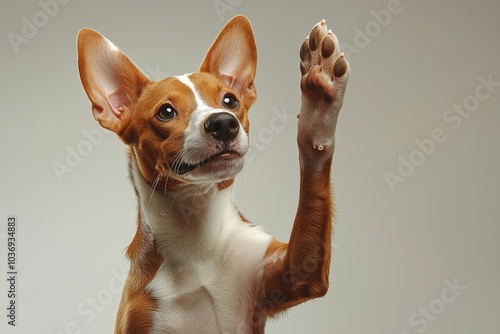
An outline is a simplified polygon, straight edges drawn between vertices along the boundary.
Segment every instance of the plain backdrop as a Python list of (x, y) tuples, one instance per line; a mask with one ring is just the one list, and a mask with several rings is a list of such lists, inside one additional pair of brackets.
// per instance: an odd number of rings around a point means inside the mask
[[(235, 14), (246, 14), (253, 24), (259, 55), (256, 83), (260, 97), (251, 110), (253, 149), (233, 191), (243, 214), (281, 240), (288, 239), (297, 204), (299, 174), (296, 143), (296, 121), (288, 116), (298, 112), (300, 101), (298, 58), (301, 41), (322, 17), (337, 34), (353, 68), (338, 126), (333, 172), (337, 217), (330, 289), (326, 297), (300, 306), (268, 324), (267, 333), (413, 334), (418, 333), (499, 333), (500, 283), (499, 154), (500, 46), (498, 42), (500, 6), (496, 1), (359, 0), (263, 1), (231, 0), (203, 1), (2, 1), (0, 5), (0, 111), (0, 277), (6, 277), (6, 228), (8, 215), (18, 216), (18, 316), (16, 328), (7, 325), (7, 280), (0, 279), (0, 332), (30, 334), (111, 333), (122, 286), (120, 279), (128, 267), (124, 252), (135, 231), (136, 201), (127, 177), (125, 146), (111, 133), (94, 134), (99, 129), (90, 112), (90, 105), (81, 86), (76, 65), (76, 35), (82, 27), (92, 27), (108, 37), (153, 79), (195, 71), (222, 26)], [(53, 166), (68, 168), (58, 176)], [(87, 134), (91, 133), (101, 140), (88, 141)], [(79, 159), (72, 155), (83, 152)]]

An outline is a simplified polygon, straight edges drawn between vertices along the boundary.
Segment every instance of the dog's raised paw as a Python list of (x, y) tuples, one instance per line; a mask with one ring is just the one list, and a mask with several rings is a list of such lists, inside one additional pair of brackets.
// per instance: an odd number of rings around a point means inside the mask
[(326, 21), (322, 20), (314, 26), (310, 34), (303, 43), (300, 50), (300, 67), (302, 75), (301, 86), (303, 93), (307, 95), (315, 95), (320, 94), (322, 99), (326, 102), (333, 102), (339, 94), (345, 89), (345, 83), (349, 73), (349, 65), (344, 55), (340, 50), (339, 42), (332, 30), (327, 30)]
[[(302, 76), (300, 84), (302, 93), (302, 105), (299, 122), (299, 137), (309, 137), (308, 142), (312, 140), (313, 148), (320, 151), (332, 146), (338, 113), (341, 109), (350, 69), (349, 64), (340, 48), (339, 42), (335, 34), (327, 28), (326, 21), (322, 20), (314, 26), (300, 48), (300, 68)], [(303, 126), (300, 126), (301, 121)]]

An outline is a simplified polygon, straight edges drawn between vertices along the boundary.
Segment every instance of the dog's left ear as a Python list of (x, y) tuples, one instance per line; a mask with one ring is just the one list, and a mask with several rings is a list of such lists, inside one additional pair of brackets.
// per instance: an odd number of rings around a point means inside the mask
[(200, 72), (208, 72), (214, 74), (222, 80), (236, 92), (238, 93), (247, 110), (252, 105), (256, 98), (256, 88), (254, 83), (254, 79), (256, 71), (257, 55), (256, 47), (253, 33), (251, 25), (246, 17), (241, 15), (233, 18), (226, 24), (207, 53), (200, 67)]

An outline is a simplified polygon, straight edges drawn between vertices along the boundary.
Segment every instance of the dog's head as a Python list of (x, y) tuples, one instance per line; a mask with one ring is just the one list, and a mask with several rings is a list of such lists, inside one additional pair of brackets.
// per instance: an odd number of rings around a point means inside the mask
[(227, 23), (205, 56), (198, 73), (169, 77), (156, 82), (149, 79), (121, 51), (102, 35), (90, 29), (83, 29), (78, 36), (78, 65), (83, 86), (92, 104), (93, 115), (100, 125), (116, 133), (130, 148), (146, 181), (151, 185), (156, 182), (167, 182), (164, 188), (173, 189), (184, 183), (215, 182), (231, 181), (242, 168), (244, 156), (247, 152), (249, 143), (248, 133), (249, 129), (248, 110), (257, 97), (254, 82), (256, 68), (256, 49), (252, 29), (248, 20), (242, 16), (237, 16)]

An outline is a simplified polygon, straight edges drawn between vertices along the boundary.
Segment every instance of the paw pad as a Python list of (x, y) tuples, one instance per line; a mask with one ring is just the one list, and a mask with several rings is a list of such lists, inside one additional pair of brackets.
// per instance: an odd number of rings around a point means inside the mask
[(349, 69), (349, 65), (342, 52), (340, 52), (340, 48), (337, 37), (331, 30), (327, 30), (326, 21), (323, 20), (314, 26), (309, 35), (303, 43), (300, 49), (300, 68), (302, 76), (301, 86), (303, 93), (320, 95), (327, 101), (334, 101), (337, 95), (339, 86), (337, 83), (347, 80), (347, 76)]

